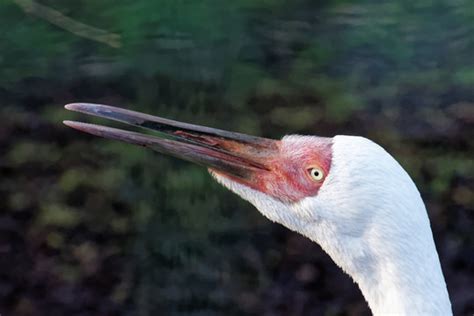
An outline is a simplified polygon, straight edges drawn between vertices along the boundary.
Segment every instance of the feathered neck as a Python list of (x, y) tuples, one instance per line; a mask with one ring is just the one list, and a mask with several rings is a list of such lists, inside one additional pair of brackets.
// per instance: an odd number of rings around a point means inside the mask
[(368, 250), (360, 258), (354, 258), (350, 273), (352, 277), (358, 284), (374, 315), (385, 315), (389, 314), (406, 315), (451, 315), (451, 306), (440, 264), (431, 234), (423, 236), (414, 236), (401, 241), (397, 247), (390, 246), (375, 253)]
[(405, 230), (379, 230), (368, 227), (362, 235), (342, 233), (324, 221), (320, 220), (299, 230), (303, 234), (319, 244), (344, 271), (351, 276), (359, 286), (374, 315), (452, 315), (451, 306), (445, 282), (429, 224), (413, 224), (412, 233), (406, 235)]
[(334, 157), (332, 171), (318, 195), (317, 199), (309, 199), (301, 208), (312, 211), (316, 220), (299, 231), (321, 245), (337, 264), (357, 282), (374, 315), (396, 314), (405, 315), (451, 315), (451, 306), (425, 206), (415, 185), (403, 168), (382, 148), (369, 140), (357, 137), (338, 136), (334, 145)]

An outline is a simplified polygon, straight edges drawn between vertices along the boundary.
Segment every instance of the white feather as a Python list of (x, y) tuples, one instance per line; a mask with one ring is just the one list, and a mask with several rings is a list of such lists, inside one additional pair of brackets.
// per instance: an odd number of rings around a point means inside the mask
[[(251, 203), (266, 217), (304, 235), (319, 244), (344, 271), (350, 275), (359, 286), (374, 315), (452, 315), (451, 306), (424, 204), (414, 183), (397, 161), (380, 146), (365, 138), (350, 136), (335, 136), (333, 140), (331, 169), (317, 195), (313, 197), (308, 197), (296, 203), (285, 203), (215, 173), (212, 174), (219, 182)], [(282, 151), (286, 148), (304, 148), (319, 140), (316, 136), (287, 136), (282, 139)]]

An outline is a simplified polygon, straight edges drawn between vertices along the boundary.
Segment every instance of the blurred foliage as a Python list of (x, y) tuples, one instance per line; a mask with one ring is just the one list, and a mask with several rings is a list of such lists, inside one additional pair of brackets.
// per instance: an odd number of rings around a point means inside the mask
[[(391, 151), (414, 178), (426, 202), (455, 313), (469, 316), (474, 310), (474, 187), (474, 134), (474, 2), (469, 0), (367, 1), (328, 0), (324, 2), (267, 0), (206, 1), (74, 1), (40, 0), (41, 10), (28, 0), (7, 0), (0, 2), (0, 116), (2, 120), (0, 127), (0, 232), (0, 313), (16, 315), (244, 315), (364, 315), (369, 312), (357, 287), (331, 261), (317, 245), (263, 218), (252, 207), (214, 183), (203, 169), (122, 144), (96, 139), (64, 128), (60, 121), (83, 116), (63, 111), (62, 104), (75, 101), (89, 101), (113, 104), (181, 120), (270, 137), (293, 133), (322, 135), (357, 134), (373, 139)], [(116, 35), (120, 45), (108, 45), (93, 39), (100, 33)], [(82, 22), (93, 34), (70, 33)]]

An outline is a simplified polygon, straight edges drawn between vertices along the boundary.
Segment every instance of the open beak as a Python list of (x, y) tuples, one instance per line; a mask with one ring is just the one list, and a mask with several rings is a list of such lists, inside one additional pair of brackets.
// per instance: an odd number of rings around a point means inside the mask
[(65, 106), (66, 109), (105, 118), (156, 131), (162, 134), (164, 138), (98, 125), (72, 121), (64, 121), (64, 124), (75, 129), (101, 137), (118, 140), (129, 143), (146, 147), (158, 152), (196, 163), (208, 167), (213, 170), (244, 180), (250, 180), (254, 174), (259, 172), (270, 171), (269, 161), (278, 153), (280, 141), (237, 133), (175, 121), (111, 106), (85, 103), (73, 103)]

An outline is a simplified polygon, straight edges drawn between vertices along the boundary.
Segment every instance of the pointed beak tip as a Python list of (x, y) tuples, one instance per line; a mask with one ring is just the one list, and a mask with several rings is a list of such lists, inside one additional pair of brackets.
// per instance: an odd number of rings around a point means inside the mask
[(69, 120), (63, 120), (62, 124), (63, 123), (66, 126), (71, 128), (80, 130), (81, 123), (79, 122), (77, 122)]
[(97, 104), (89, 103), (69, 103), (64, 106), (64, 108), (71, 111), (82, 112), (86, 111), (90, 111), (96, 108), (97, 106)]
[(73, 111), (74, 110), (78, 107), (76, 106), (80, 103), (68, 103), (70, 104), (66, 104), (64, 107), (65, 109)]
[(83, 131), (85, 131), (84, 129), (90, 125), (91, 126), (93, 125), (91, 124), (74, 121), (69, 120), (65, 120), (64, 119), (63, 124), (71, 128)]
[(73, 121), (67, 120), (63, 120), (62, 123), (67, 126), (70, 127), (71, 127), (72, 124), (73, 126)]

